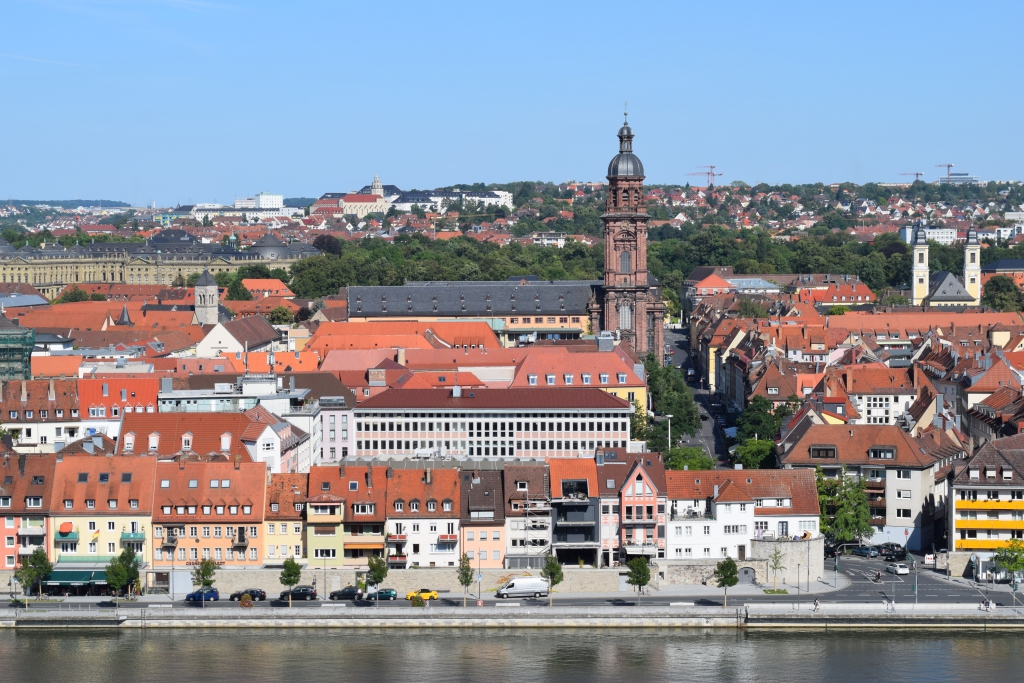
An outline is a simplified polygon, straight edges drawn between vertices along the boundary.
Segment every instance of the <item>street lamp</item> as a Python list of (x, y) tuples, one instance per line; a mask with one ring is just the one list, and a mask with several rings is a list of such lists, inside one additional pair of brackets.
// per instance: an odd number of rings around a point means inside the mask
[(672, 446), (671, 431), (671, 420), (673, 415), (669, 414), (665, 414), (668, 421), (668, 450), (671, 450)]

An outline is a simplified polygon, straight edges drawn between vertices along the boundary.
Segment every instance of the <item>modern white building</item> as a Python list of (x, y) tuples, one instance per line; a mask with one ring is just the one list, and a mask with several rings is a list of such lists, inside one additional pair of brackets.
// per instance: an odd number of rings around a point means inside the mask
[[(925, 236), (928, 241), (934, 242), (945, 245), (951, 245), (957, 241), (957, 230), (954, 228), (949, 228), (941, 226), (929, 226), (924, 229)], [(906, 225), (900, 228), (900, 235), (906, 244), (910, 244), (914, 238), (915, 225)]]

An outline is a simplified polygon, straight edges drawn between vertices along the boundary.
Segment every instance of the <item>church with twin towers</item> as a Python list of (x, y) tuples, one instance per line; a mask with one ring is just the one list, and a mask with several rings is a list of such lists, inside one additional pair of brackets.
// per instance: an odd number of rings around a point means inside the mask
[(927, 239), (927, 229), (922, 223), (916, 226), (911, 243), (913, 260), (911, 282), (911, 304), (917, 306), (978, 306), (981, 302), (982, 285), (981, 278), (981, 247), (974, 227), (969, 228), (964, 246), (964, 267), (962, 281), (948, 271), (929, 272), (929, 245)]

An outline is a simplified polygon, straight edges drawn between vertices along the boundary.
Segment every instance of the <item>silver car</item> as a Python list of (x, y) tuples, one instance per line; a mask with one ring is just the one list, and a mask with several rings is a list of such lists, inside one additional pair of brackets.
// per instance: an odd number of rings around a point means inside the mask
[(909, 567), (903, 563), (892, 563), (886, 566), (886, 571), (898, 575), (902, 575), (910, 573)]

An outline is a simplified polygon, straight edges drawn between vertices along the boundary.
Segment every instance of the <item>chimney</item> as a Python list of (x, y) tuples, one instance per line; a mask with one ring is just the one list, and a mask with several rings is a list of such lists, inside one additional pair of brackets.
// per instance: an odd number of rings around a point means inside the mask
[(21, 402), (27, 402), (28, 395), (27, 392), (27, 384), (25, 380), (21, 380)]
[(295, 376), (293, 375), (289, 377), (289, 390), (294, 392), (295, 390)]
[(240, 453), (236, 453), (234, 460), (234, 469), (238, 470), (240, 469), (241, 459), (241, 455)]
[(432, 482), (432, 471), (429, 467), (425, 471), (425, 483), (427, 484), (431, 484)]
[(404, 348), (398, 348), (397, 351), (396, 361), (399, 365), (406, 366), (406, 352)]
[(180, 470), (184, 470), (185, 468), (185, 463), (184, 459), (180, 458), (178, 459), (179, 469)]
[(386, 478), (390, 480), (394, 478), (394, 469), (392, 466), (388, 466), (386, 470)]
[(366, 484), (367, 488), (373, 488), (373, 479), (372, 475), (373, 471), (373, 466), (369, 465), (366, 472), (365, 479)]
[(344, 463), (340, 463), (338, 468), (339, 470), (339, 475), (341, 478), (345, 478), (346, 474), (346, 470), (345, 465)]
[(52, 378), (49, 380), (48, 397), (48, 401), (52, 402), (55, 401), (55, 390), (54, 381)]
[(20, 476), (24, 476), (25, 472), (27, 459), (27, 455), (23, 453), (19, 453), (18, 460), (18, 464), (19, 472)]

